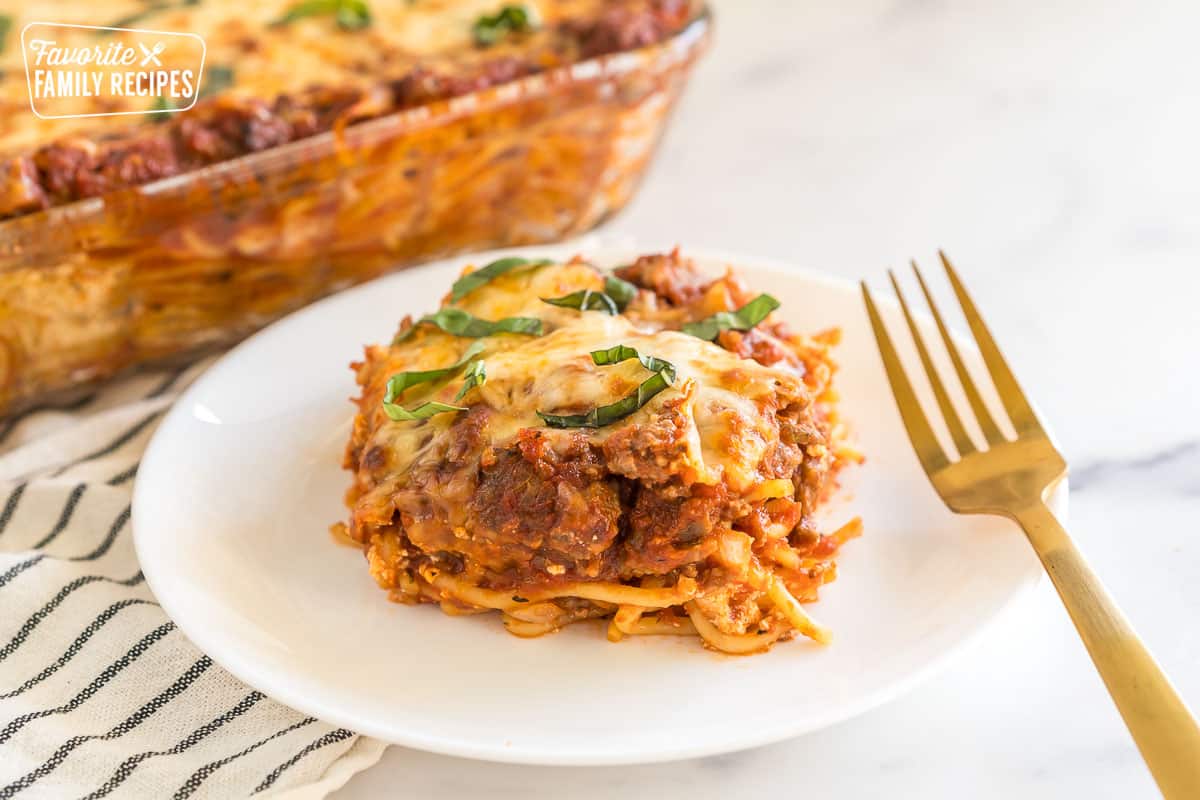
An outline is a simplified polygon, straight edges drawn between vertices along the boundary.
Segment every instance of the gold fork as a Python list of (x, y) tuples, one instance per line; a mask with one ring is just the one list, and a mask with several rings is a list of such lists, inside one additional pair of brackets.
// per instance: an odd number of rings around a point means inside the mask
[(956, 513), (1002, 515), (1015, 521), (1024, 531), (1050, 577), (1079, 634), (1160, 789), (1167, 800), (1195, 800), (1200, 797), (1200, 726), (1045, 502), (1046, 492), (1066, 474), (1068, 467), (1040, 423), (948, 258), (939, 251), (939, 255), (1015, 434), (1014, 440), (1003, 434), (986, 406), (952, 339), (915, 261), (912, 266), (968, 403), (988, 446), (978, 450), (948, 395), (893, 273), (888, 273), (935, 398), (958, 455), (954, 460), (940, 445), (917, 398), (865, 282), (862, 291), (870, 321), (902, 420), (924, 471), (947, 506)]

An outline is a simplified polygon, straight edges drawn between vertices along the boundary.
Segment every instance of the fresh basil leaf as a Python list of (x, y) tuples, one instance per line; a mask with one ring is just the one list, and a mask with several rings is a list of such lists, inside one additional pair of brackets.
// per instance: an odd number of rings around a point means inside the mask
[(299, 19), (319, 15), (336, 13), (340, 0), (304, 0), (288, 7), (280, 16), (268, 24), (273, 27), (280, 27), (285, 26)]
[[(153, 112), (162, 112), (174, 110), (174, 104), (161, 95), (158, 95), (148, 111)], [(168, 117), (165, 113), (163, 115), (152, 118), (152, 122), (157, 123), (162, 123), (167, 121)]]
[(619, 311), (623, 311), (637, 295), (638, 289), (635, 285), (618, 277), (610, 275), (605, 277), (605, 292), (615, 303)]
[(13, 21), (13, 16), (6, 14), (0, 14), (0, 55), (5, 51), (7, 36), (12, 27)]
[(234, 71), (230, 66), (215, 64), (208, 68), (202, 77), (203, 82), (198, 93), (198, 99), (218, 93), (232, 86), (234, 82)]
[(459, 278), (452, 286), (451, 295), (452, 302), (457, 302), (474, 290), (490, 282), (496, 278), (517, 268), (542, 266), (554, 263), (548, 259), (530, 259), (515, 256), (500, 259), (492, 262)]
[(612, 404), (597, 407), (583, 414), (559, 415), (537, 412), (538, 416), (549, 426), (555, 428), (598, 428), (611, 424), (632, 414), (643, 406), (656, 395), (672, 385), (676, 379), (676, 367), (668, 361), (652, 356), (640, 354), (636, 349), (623, 345), (617, 345), (606, 350), (598, 350), (590, 353), (593, 363), (600, 366), (617, 364), (635, 358), (648, 370), (654, 373), (632, 393)]
[(780, 307), (780, 302), (768, 294), (761, 294), (735, 312), (722, 311), (696, 323), (685, 324), (682, 328), (683, 332), (708, 341), (714, 341), (720, 332), (726, 330), (748, 331), (761, 322), (773, 311)]
[(591, 351), (590, 355), (594, 364), (600, 366), (617, 364), (630, 359), (637, 359), (648, 370), (654, 372), (668, 372), (670, 379), (669, 383), (673, 383), (676, 376), (674, 365), (667, 361), (653, 356), (642, 355), (634, 348), (623, 345), (617, 345), (606, 350)]
[(539, 336), (543, 333), (542, 321), (538, 318), (524, 317), (511, 317), (493, 321), (481, 319), (457, 308), (444, 308), (435, 313), (423, 316), (409, 329), (395, 339), (393, 345), (409, 338), (420, 324), (431, 324), (452, 335), (467, 338), (480, 338), (500, 333), (510, 333)]
[(370, 11), (366, 4), (363, 0), (344, 0), (339, 5), (335, 17), (340, 28), (347, 31), (354, 31), (366, 28), (371, 25), (372, 19)]
[(484, 47), (493, 45), (510, 33), (530, 31), (540, 27), (540, 20), (534, 7), (526, 4), (510, 4), (503, 7), (493, 15), (481, 15), (472, 26), (472, 33), (476, 44)]
[(384, 399), (385, 404), (393, 403), (406, 389), (423, 383), (432, 382), (451, 375), (461, 369), (478, 356), (484, 350), (484, 342), (475, 342), (466, 350), (461, 358), (455, 363), (443, 368), (423, 371), (408, 371), (396, 374), (389, 378)]
[(485, 383), (487, 378), (485, 363), (483, 360), (476, 360), (470, 364), (464, 375), (464, 382), (455, 398), (455, 402), (459, 401), (472, 389)]
[(619, 310), (614, 299), (605, 293), (586, 289), (555, 298), (541, 298), (543, 302), (556, 306), (576, 309), (582, 311), (605, 311), (611, 315), (619, 315)]
[(406, 421), (427, 419), (441, 413), (462, 411), (469, 410), (466, 408), (435, 401), (431, 401), (422, 404), (409, 411), (398, 405), (390, 403), (384, 403), (383, 408), (388, 417), (395, 421)]
[(347, 31), (361, 30), (371, 25), (372, 19), (370, 11), (365, 0), (301, 0), (288, 8), (281, 16), (269, 24), (274, 27), (285, 26), (299, 19), (316, 16), (331, 14), (340, 28)]

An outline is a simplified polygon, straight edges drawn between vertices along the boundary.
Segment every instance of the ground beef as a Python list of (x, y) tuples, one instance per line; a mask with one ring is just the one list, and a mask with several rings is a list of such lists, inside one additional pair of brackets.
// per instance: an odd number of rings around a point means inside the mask
[(235, 102), (218, 100), (215, 105), (202, 109), (196, 116), (185, 116), (179, 121), (178, 132), (180, 150), (188, 163), (205, 163), (223, 160), (247, 153), (260, 151), (286, 143), (294, 138), (292, 126), (262, 101), (255, 99), (239, 99)]
[(776, 366), (782, 362), (787, 364), (803, 376), (805, 366), (794, 351), (778, 338), (763, 330), (760, 326), (747, 331), (726, 330), (719, 333), (716, 341), (719, 345), (743, 358), (752, 359), (765, 366)]
[(472, 71), (452, 74), (439, 73), (420, 65), (389, 85), (395, 108), (407, 108), (423, 105), (437, 100), (464, 95), (535, 73), (541, 69), (538, 64), (511, 56), (506, 56), (488, 60)]
[(563, 23), (563, 30), (577, 38), (582, 57), (594, 57), (651, 45), (686, 23), (691, 10), (688, 0), (651, 0), (650, 2), (615, 4), (593, 20), (573, 20)]
[[(716, 547), (715, 530), (732, 527), (732, 516), (742, 512), (723, 486), (669, 484), (655, 486), (613, 475), (606, 464), (606, 454), (590, 444), (585, 435), (524, 428), (513, 445), (493, 451), (464, 448), (456, 462), (446, 453), (429, 453), (428, 469), (418, 464), (409, 473), (408, 485), (394, 495), (403, 530), (420, 551), (431, 553), (442, 551), (459, 552), (488, 571), (492, 586), (512, 586), (556, 578), (612, 580), (666, 572), (686, 564), (704, 561)], [(450, 440), (456, 443), (469, 436), (471, 423), (465, 421)], [(479, 456), (479, 469), (463, 469), (463, 462)]]
[(629, 514), (629, 532), (622, 546), (621, 568), (623, 578), (645, 575), (659, 575), (689, 563), (701, 561), (713, 552), (717, 544), (713, 532), (719, 524), (730, 525), (731, 521), (723, 518), (730, 508), (728, 494), (724, 486), (695, 485), (688, 496), (674, 497), (665, 492), (642, 487)]
[(611, 546), (618, 534), (622, 511), (617, 481), (606, 477), (601, 461), (582, 438), (564, 450), (553, 448), (539, 430), (524, 430), (516, 447), (498, 452), (491, 465), (481, 469), (478, 486), (467, 508), (468, 527), (476, 541), (483, 539), (498, 546), (511, 545), (539, 554), (545, 565), (559, 564), (566, 574), (586, 572), (585, 562), (595, 560)]
[(689, 260), (683, 258), (677, 248), (669, 253), (640, 256), (633, 264), (616, 270), (617, 276), (640, 287), (654, 292), (661, 299), (674, 306), (688, 305), (700, 298), (711, 280), (703, 273), (696, 269)]
[(50, 201), (40, 181), (38, 171), (32, 159), (28, 157), (18, 157), (0, 165), (0, 219), (8, 213), (15, 214), (26, 213), (47, 207)]
[(690, 420), (679, 408), (688, 398), (678, 398), (664, 403), (660, 412), (652, 421), (626, 425), (615, 430), (603, 443), (603, 452), (608, 469), (612, 472), (651, 485), (665, 484), (672, 481), (691, 484), (697, 477), (689, 463), (687, 435)]

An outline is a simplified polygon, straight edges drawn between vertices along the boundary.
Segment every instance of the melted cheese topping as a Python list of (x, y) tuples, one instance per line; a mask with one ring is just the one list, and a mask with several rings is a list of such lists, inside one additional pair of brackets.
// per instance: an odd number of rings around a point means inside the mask
[[(799, 377), (787, 369), (766, 367), (685, 333), (657, 329), (655, 322), (597, 312), (583, 312), (551, 306), (539, 300), (585, 288), (602, 289), (603, 278), (589, 266), (576, 264), (529, 269), (503, 276), (469, 294), (457, 306), (479, 317), (537, 316), (550, 331), (542, 337), (502, 334), (483, 339), (487, 381), (459, 402), (464, 405), (484, 403), (491, 411), (486, 435), (497, 448), (510, 444), (522, 428), (540, 428), (550, 436), (575, 437), (582, 431), (595, 445), (632, 426), (651, 426), (665, 417), (682, 421), (683, 466), (701, 483), (725, 482), (735, 492), (748, 492), (761, 483), (760, 464), (779, 434), (773, 411), (789, 399), (805, 396)], [(677, 370), (676, 381), (633, 414), (601, 429), (548, 429), (536, 412), (571, 414), (610, 404), (633, 392), (650, 374), (636, 359), (609, 366), (595, 366), (589, 353), (622, 344), (671, 362)], [(457, 361), (474, 340), (455, 337), (426, 325), (413, 336), (389, 350), (386, 371), (377, 374), (375, 390), (381, 397), (388, 376), (400, 371), (437, 369)], [(387, 447), (397, 471), (407, 471), (440, 436), (447, 436), (456, 414), (442, 414), (420, 422), (398, 422), (380, 418), (372, 445)], [(451, 404), (463, 381), (457, 376), (443, 383), (426, 384), (406, 391), (401, 403), (409, 409), (432, 399)]]
[[(113, 117), (40, 120), (31, 113), (19, 32), (31, 21), (125, 27), (199, 34), (207, 44), (206, 70), (219, 65), (233, 70), (233, 92), (268, 99), (316, 85), (366, 88), (383, 78), (399, 76), (417, 62), (435, 70), (452, 72), (465, 65), (526, 50), (534, 37), (518, 41), (503, 41), (485, 49), (473, 47), (471, 27), (481, 15), (494, 13), (504, 5), (503, 0), (366, 0), (373, 22), (364, 30), (344, 31), (337, 26), (331, 13), (297, 19), (285, 26), (271, 26), (298, 0), (199, 0), (191, 4), (178, 0), (164, 0), (158, 10), (143, 0), (120, 0), (98, 3), (87, 0), (0, 0), (0, 14), (12, 20), (0, 47), (0, 152), (31, 148), (73, 132), (117, 129), (145, 123), (148, 117)], [(534, 3), (548, 32), (557, 21), (583, 14), (595, 15), (605, 0), (538, 0)], [(130, 97), (72, 100), (73, 113), (142, 110), (154, 107), (156, 98)], [(125, 38), (121, 33), (98, 35), (92, 30), (59, 29), (54, 40), (63, 47), (87, 47)]]

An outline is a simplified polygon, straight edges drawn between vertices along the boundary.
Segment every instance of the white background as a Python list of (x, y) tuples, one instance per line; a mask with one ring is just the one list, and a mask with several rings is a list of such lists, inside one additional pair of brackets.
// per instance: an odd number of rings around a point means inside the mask
[[(932, 267), (938, 246), (955, 257), (1022, 381), (1056, 429), (1073, 471), (1070, 530), (1192, 706), (1200, 708), (1200, 186), (1200, 11), (1195, 2), (854, 0), (824, 2), (716, 0), (716, 46), (700, 66), (638, 198), (605, 232), (652, 242), (679, 242), (775, 257), (883, 286), (884, 270), (916, 257)], [(852, 798), (1137, 798), (1154, 796), (1153, 784), (1047, 582), (939, 678), (882, 709), (827, 730), (767, 748), (716, 758), (657, 766), (585, 769), (504, 766), (389, 749), (380, 765), (354, 778), (336, 797), (565, 798), (633, 797), (678, 798), (793, 796)]]

